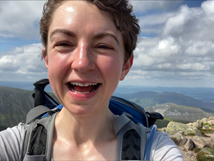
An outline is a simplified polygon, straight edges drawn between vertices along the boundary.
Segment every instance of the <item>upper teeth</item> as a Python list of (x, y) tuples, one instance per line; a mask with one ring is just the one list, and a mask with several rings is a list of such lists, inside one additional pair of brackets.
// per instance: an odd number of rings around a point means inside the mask
[(97, 85), (97, 83), (83, 83), (85, 84), (79, 83), (70, 83), (73, 85), (82, 86), (80, 87), (85, 87), (95, 85)]

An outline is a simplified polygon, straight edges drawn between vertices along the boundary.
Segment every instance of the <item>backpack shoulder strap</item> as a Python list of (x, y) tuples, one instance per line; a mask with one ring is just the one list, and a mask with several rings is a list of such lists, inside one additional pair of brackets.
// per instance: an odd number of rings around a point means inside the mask
[(24, 147), (25, 155), (23, 160), (25, 161), (32, 160), (39, 160), (43, 161), (45, 160), (49, 161), (51, 159), (51, 155), (52, 141), (54, 124), (56, 115), (58, 112), (55, 113), (39, 120), (37, 120), (31, 123), (28, 128), (26, 132), (24, 143)]
[[(151, 146), (149, 146), (147, 138), (147, 133), (151, 130), (143, 126), (144, 125), (134, 123), (131, 119), (132, 116), (130, 114), (124, 113), (116, 120), (113, 126), (114, 130), (117, 135), (117, 160), (144, 160), (145, 156), (149, 157), (150, 150)], [(45, 160), (49, 161), (51, 158), (51, 151), (53, 132), (54, 122), (57, 112), (47, 117), (35, 121), (30, 124), (26, 132), (24, 144), (25, 157), (23, 155), (24, 161), (31, 160), (35, 160), (35, 161), (39, 160), (43, 161)], [(153, 139), (149, 139), (150, 140), (151, 143)]]
[(146, 145), (147, 139), (147, 134), (150, 130), (150, 129), (143, 126), (135, 123), (130, 119), (132, 117), (128, 114), (124, 113), (116, 120), (113, 126), (114, 128), (114, 130), (117, 135), (117, 160), (143, 160), (144, 158), (144, 153)]
[(41, 118), (42, 115), (46, 113), (51, 111), (50, 109), (42, 105), (38, 105), (40, 106), (37, 106), (32, 109), (27, 113), (26, 118), (26, 123), (28, 124), (35, 120), (39, 118)]

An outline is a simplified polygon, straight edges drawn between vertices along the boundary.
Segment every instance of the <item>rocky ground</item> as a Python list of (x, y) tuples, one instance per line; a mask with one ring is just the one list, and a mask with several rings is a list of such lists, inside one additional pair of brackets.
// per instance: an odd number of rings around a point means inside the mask
[(209, 119), (205, 118), (201, 120), (198, 120), (195, 122), (187, 124), (183, 124), (175, 122), (170, 122), (166, 128), (158, 129), (160, 131), (168, 133), (170, 137), (176, 144), (179, 148), (181, 152), (183, 155), (185, 161), (213, 161), (214, 159), (214, 146), (213, 148), (214, 142), (214, 117), (210, 117)]

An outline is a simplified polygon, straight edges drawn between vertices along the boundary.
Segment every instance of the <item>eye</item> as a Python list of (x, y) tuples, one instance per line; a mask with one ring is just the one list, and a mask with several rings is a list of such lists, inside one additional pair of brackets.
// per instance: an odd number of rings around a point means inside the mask
[(101, 45), (98, 45), (98, 48), (102, 49), (113, 50), (113, 47), (103, 44), (99, 44)]
[(69, 52), (73, 50), (74, 44), (73, 44), (69, 42), (59, 42), (55, 44), (54, 48), (58, 51), (63, 53), (64, 52)]
[(59, 42), (61, 43), (57, 43), (56, 46), (59, 47), (66, 47), (73, 46), (69, 43), (65, 42)]

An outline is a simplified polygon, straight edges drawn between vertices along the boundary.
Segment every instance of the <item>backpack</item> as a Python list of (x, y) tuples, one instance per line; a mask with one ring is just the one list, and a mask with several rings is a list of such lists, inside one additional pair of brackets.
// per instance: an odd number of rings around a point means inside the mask
[[(155, 131), (157, 127), (154, 124), (157, 119), (163, 119), (162, 115), (158, 113), (153, 113), (145, 112), (144, 109), (135, 103), (118, 97), (112, 96), (110, 100), (109, 107), (112, 113), (119, 116), (115, 122), (113, 126), (115, 132), (117, 136), (117, 160), (150, 160), (150, 155), (151, 147)], [(27, 129), (24, 142), (24, 152), (22, 157), (26, 160), (40, 160), (42, 161), (47, 160), (47, 161), (51, 160), (51, 150), (53, 131), (54, 122), (56, 114), (61, 110), (63, 106), (58, 104), (51, 96), (44, 91), (45, 86), (49, 84), (49, 79), (43, 79), (34, 83), (35, 88), (33, 93), (34, 101), (34, 108), (27, 113), (26, 119), (26, 123), (30, 125)]]

